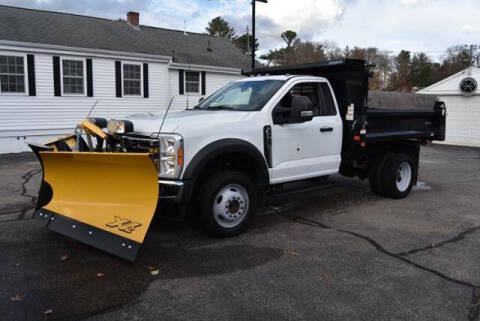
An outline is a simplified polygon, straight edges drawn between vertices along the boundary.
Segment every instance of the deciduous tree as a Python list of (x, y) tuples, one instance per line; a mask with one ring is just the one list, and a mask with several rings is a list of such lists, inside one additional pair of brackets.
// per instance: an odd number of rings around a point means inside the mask
[[(243, 53), (248, 55), (251, 54), (252, 36), (250, 35), (245, 34), (233, 40), (233, 42), (237, 48), (239, 48)], [(258, 39), (255, 39), (255, 51), (257, 51), (259, 47), (259, 44)]]

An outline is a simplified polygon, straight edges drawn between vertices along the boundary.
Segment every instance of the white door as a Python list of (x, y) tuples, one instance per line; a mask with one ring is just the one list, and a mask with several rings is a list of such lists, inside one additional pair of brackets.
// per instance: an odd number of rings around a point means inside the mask
[(341, 159), (342, 131), (342, 122), (328, 83), (324, 82), (303, 82), (294, 85), (276, 106), (289, 108), (293, 96), (307, 96), (312, 103), (314, 114), (313, 120), (300, 123), (276, 125), (272, 125), (272, 159), (271, 180), (274, 184), (333, 174), (338, 172)]
[(450, 144), (480, 147), (480, 96), (472, 96), (468, 97), (460, 96), (445, 96), (440, 99), (445, 102), (447, 107), (446, 134), (446, 142)]

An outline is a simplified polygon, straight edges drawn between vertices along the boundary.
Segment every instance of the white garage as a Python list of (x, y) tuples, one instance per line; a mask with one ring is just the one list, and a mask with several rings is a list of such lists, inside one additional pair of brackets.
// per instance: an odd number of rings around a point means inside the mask
[(452, 76), (430, 86), (416, 93), (423, 94), (435, 95), (445, 102), (447, 107), (446, 143), (456, 145), (473, 146), (480, 147), (480, 92), (479, 88), (480, 80), (480, 68), (474, 67), (470, 67)]

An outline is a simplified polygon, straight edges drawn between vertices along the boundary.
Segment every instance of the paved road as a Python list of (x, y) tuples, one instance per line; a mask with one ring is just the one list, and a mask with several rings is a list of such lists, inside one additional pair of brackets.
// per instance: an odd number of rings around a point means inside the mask
[[(478, 192), (480, 180), (480, 150), (442, 146), (423, 149), (420, 178), (422, 183), (408, 199), (396, 201), (373, 196), (365, 182), (337, 177), (332, 177), (333, 187), (311, 193), (270, 200), (270, 206), (259, 215), (248, 232), (239, 237), (226, 240), (211, 239), (189, 224), (162, 223), (153, 227), (136, 262), (131, 264), (38, 227), (29, 219), (0, 222), (0, 320), (322, 320), (477, 320), (480, 307), (480, 198)], [(10, 297), (19, 294), (22, 301), (12, 301)], [(158, 275), (151, 275), (151, 269), (159, 271)]]

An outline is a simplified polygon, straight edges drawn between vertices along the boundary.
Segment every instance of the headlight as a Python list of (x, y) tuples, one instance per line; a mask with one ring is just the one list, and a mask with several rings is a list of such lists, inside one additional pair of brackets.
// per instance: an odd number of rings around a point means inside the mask
[(111, 119), (108, 123), (107, 128), (110, 134), (125, 134), (131, 132), (133, 132), (133, 123), (129, 121), (125, 120), (121, 120)]
[(160, 150), (158, 166), (159, 176), (163, 178), (167, 178), (178, 179), (183, 169), (184, 160), (183, 141), (183, 137), (177, 134), (166, 134), (159, 136), (159, 140)]

